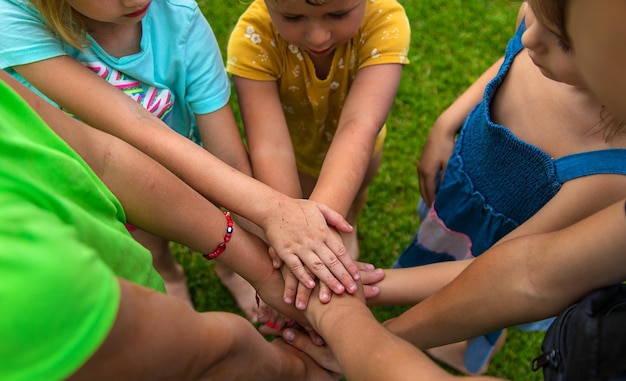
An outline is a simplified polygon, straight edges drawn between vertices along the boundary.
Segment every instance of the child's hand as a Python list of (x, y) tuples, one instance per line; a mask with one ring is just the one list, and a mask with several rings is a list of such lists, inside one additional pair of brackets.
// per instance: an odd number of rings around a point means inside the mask
[(262, 334), (267, 335), (280, 335), (283, 328), (288, 327), (294, 327), (297, 323), (288, 317), (285, 316), (275, 309), (269, 306), (267, 306), (259, 310), (258, 318), (259, 326), (259, 330)]
[[(288, 266), (299, 281), (307, 288), (315, 287), (314, 275), (323, 282), (334, 292), (339, 294), (347, 290), (352, 293), (356, 291), (357, 287), (355, 281), (361, 278), (359, 270), (351, 258), (341, 240), (329, 226), (333, 226), (340, 232), (351, 232), (352, 228), (341, 215), (322, 204), (308, 200), (287, 199), (290, 201), (280, 202), (281, 210), (273, 215), (281, 218), (268, 217), (264, 226), (265, 233), (271, 247), (270, 255), (275, 263), (278, 258)], [(306, 269), (310, 270), (310, 275)]]
[[(309, 289), (299, 282), (287, 267), (283, 266), (281, 269), (285, 282), (284, 297), (284, 301), (289, 304), (295, 302), (296, 309), (303, 310), (307, 308), (308, 302), (313, 290)], [(360, 272), (364, 290), (365, 297), (369, 298), (377, 296), (379, 292), (378, 287), (373, 286), (384, 278), (385, 274), (382, 269), (376, 269), (372, 264), (361, 262), (355, 262)], [(333, 295), (329, 287), (320, 281), (318, 297), (321, 303), (328, 303)]]
[(455, 143), (455, 135), (448, 132), (451, 129), (440, 126), (436, 123), (431, 130), (424, 146), (417, 168), (420, 192), (423, 199), (426, 204), (431, 207), (435, 199), (437, 187), (444, 175), (448, 161), (453, 152)]
[[(298, 280), (288, 266), (282, 266), (281, 271), (285, 284), (283, 299), (286, 304), (295, 304), (296, 308), (300, 310), (306, 309), (311, 293), (312, 295), (313, 290), (307, 287)], [(327, 303), (330, 299), (330, 294), (333, 292), (322, 282), (320, 282), (319, 298), (322, 303)]]
[(306, 353), (317, 363), (322, 367), (336, 373), (341, 373), (340, 367), (334, 355), (329, 347), (325, 345), (320, 345), (313, 340), (307, 332), (293, 328), (283, 329), (282, 336), (284, 340), (294, 347)]
[(366, 299), (374, 297), (378, 295), (380, 291), (378, 287), (373, 285), (380, 281), (385, 277), (385, 273), (383, 269), (377, 268), (373, 265), (368, 263), (361, 262), (357, 262), (357, 266), (359, 267), (361, 274), (361, 278), (363, 286), (364, 293)]

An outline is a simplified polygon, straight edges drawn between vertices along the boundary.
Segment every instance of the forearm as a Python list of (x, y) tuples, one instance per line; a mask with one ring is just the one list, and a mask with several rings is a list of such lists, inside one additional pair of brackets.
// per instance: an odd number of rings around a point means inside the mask
[(97, 351), (70, 379), (75, 380), (108, 380), (113, 378), (119, 380), (147, 379), (154, 380), (207, 380), (212, 379), (233, 380), (239, 377), (267, 380), (293, 380), (303, 363), (292, 357), (289, 362), (244, 319), (233, 314), (214, 312), (200, 314), (176, 299), (120, 279), (122, 296), (117, 318), (107, 338)]
[[(14, 68), (44, 94), (91, 126), (122, 139), (162, 164), (201, 194), (217, 204), (224, 206), (244, 216), (260, 226), (265, 226), (267, 218), (281, 201), (288, 202), (287, 197), (238, 171), (211, 154), (195, 143), (172, 130), (160, 120), (145, 110), (142, 106), (74, 60), (67, 57), (58, 57)], [(57, 128), (50, 126), (65, 140), (69, 142), (74, 140), (68, 128), (61, 125)], [(82, 94), (98, 92), (97, 102), (88, 101)], [(54, 72), (59, 74), (51, 79), (46, 73)], [(81, 155), (87, 154), (76, 146), (71, 144)], [(255, 198), (248, 197), (250, 193), (255, 193)], [(113, 114), (107, 110), (117, 110)], [(266, 202), (258, 202), (259, 198)]]
[(452, 283), (414, 307), (401, 316), (386, 323), (390, 330), (421, 348), (426, 348), (458, 341), (483, 334), (493, 330), (554, 316), (564, 308), (596, 288), (620, 282), (626, 278), (626, 258), (623, 254), (623, 249), (626, 245), (626, 219), (623, 200), (608, 208), (568, 228), (552, 233), (521, 237), (494, 247), (479, 257)]
[[(376, 136), (381, 126), (370, 126), (360, 125), (358, 120), (344, 126), (342, 131), (337, 131), (325, 159), (317, 182), (309, 198), (327, 205), (346, 217), (357, 194), (363, 183), (364, 178), (372, 157)], [(368, 134), (358, 129), (369, 129)]]
[(434, 363), (417, 348), (388, 331), (377, 321), (366, 306), (351, 296), (339, 296), (344, 299), (349, 298), (353, 300), (344, 300), (335, 305), (325, 306), (313, 314), (312, 320), (316, 321), (314, 326), (330, 347), (347, 379), (367, 381), (392, 380), (446, 380), (454, 378)]
[[(393, 103), (401, 77), (402, 65), (398, 64), (383, 64), (364, 67), (359, 70), (350, 89), (341, 113), (336, 131), (323, 164), (319, 178), (310, 198), (325, 203), (346, 217), (358, 192), (361, 187), (372, 158), (376, 139), (385, 123)], [(380, 83), (380, 78), (385, 78), (384, 84)]]
[(301, 199), (303, 197), (302, 188), (298, 176), (298, 172), (295, 157), (290, 143), (287, 147), (266, 147), (262, 149), (257, 148), (255, 151), (251, 151), (251, 159), (254, 177), (265, 184), (290, 197)]
[(249, 157), (240, 134), (238, 126), (229, 103), (228, 103), (221, 108), (213, 112), (206, 114), (196, 114), (196, 120), (203, 147), (208, 151), (227, 164), (248, 176), (252, 175), (251, 167)]
[(379, 282), (373, 285), (379, 288), (379, 295), (367, 299), (367, 304), (371, 306), (378, 305), (415, 305), (444, 287), (455, 279), (469, 264), (473, 260), (465, 260), (463, 261), (453, 261), (400, 269), (386, 269), (384, 278)]

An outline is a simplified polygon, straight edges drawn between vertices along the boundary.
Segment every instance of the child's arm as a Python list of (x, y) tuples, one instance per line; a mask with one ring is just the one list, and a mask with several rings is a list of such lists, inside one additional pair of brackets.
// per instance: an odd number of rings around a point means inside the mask
[[(224, 239), (226, 232), (226, 220), (222, 212), (165, 168), (144, 154), (120, 139), (85, 125), (67, 115), (22, 86), (4, 72), (0, 70), (0, 78), (15, 88), (20, 94), (59, 136), (67, 142), (89, 165), (121, 202), (130, 222), (145, 230), (189, 247), (201, 253), (211, 253)], [(295, 307), (282, 302), (283, 281), (280, 272), (274, 270), (267, 252), (267, 245), (257, 237), (236, 225), (225, 250), (216, 260), (228, 266), (245, 278), (255, 287), (265, 302), (291, 318), (304, 322)]]
[(242, 139), (233, 113), (230, 104), (227, 104), (218, 110), (207, 114), (197, 114), (195, 115), (203, 147), (212, 154), (224, 162), (241, 172), (249, 176), (252, 174), (248, 155)]
[(618, 174), (596, 174), (567, 181), (553, 198), (549, 201), (536, 213), (532, 217), (501, 239), (498, 244), (514, 238), (527, 235), (547, 233), (561, 229), (571, 225), (606, 207), (619, 200), (626, 197), (626, 176)]
[(456, 137), (469, 113), (482, 99), (485, 88), (489, 81), (494, 78), (503, 62), (502, 57), (488, 69), (460, 96), (438, 117), (431, 129), (422, 151), (417, 167), (421, 197), (429, 207), (434, 201), (438, 182), (442, 179), (449, 159), (453, 151)]
[(250, 155), (254, 177), (282, 193), (295, 198), (302, 198), (302, 193), (293, 146), (281, 104), (276, 81), (264, 81), (248, 79), (233, 74), (233, 81), (236, 89)]
[(278, 340), (271, 343), (265, 340), (250, 323), (237, 315), (220, 312), (198, 313), (177, 299), (139, 286), (123, 280), (119, 280), (122, 295), (116, 321), (105, 341), (91, 357), (69, 380), (106, 380), (110, 379), (191, 380), (217, 379), (222, 380), (233, 379), (234, 373), (244, 379), (273, 380), (337, 380), (338, 376), (322, 369), (303, 353)]
[[(303, 269), (302, 262), (336, 292), (342, 292), (345, 287), (354, 287), (353, 277), (358, 277), (358, 269), (350, 258), (341, 242), (327, 224), (335, 225), (340, 231), (350, 231), (351, 227), (337, 214), (325, 206), (304, 200), (294, 200), (227, 165), (191, 141), (179, 135), (131, 99), (70, 57), (62, 56), (15, 67), (13, 68), (43, 93), (90, 125), (123, 139), (161, 163), (207, 198), (247, 218), (264, 229), (268, 240), (303, 283), (312, 285), (312, 278)], [(325, 266), (313, 266), (321, 259)]]
[(383, 280), (371, 285), (378, 288), (376, 296), (370, 297), (366, 300), (368, 305), (372, 306), (377, 305), (400, 305), (413, 306), (441, 289), (456, 278), (474, 259), (463, 260), (437, 263), (409, 268), (387, 269), (384, 270), (385, 274)]
[[(335, 295), (328, 304), (323, 304), (316, 300), (312, 299), (305, 313), (316, 331), (322, 335), (328, 347), (320, 347), (312, 344), (307, 335), (288, 328), (283, 335), (291, 344), (308, 353), (321, 364), (327, 367), (336, 366), (331, 360), (335, 359), (348, 380), (412, 380), (453, 380), (458, 378), (447, 373), (417, 348), (386, 330), (375, 318), (367, 307), (355, 295)], [(462, 379), (475, 380), (496, 380), (490, 377), (470, 377)]]
[[(453, 151), (456, 137), (469, 113), (482, 100), (486, 85), (496, 76), (504, 58), (500, 58), (489, 68), (460, 96), (438, 117), (430, 131), (422, 151), (417, 168), (421, 195), (424, 201), (428, 206), (432, 206), (435, 199), (437, 184), (443, 177), (450, 157)], [(516, 30), (522, 21), (525, 14), (526, 2), (523, 2), (518, 13), (516, 25)]]
[(620, 201), (572, 226), (551, 233), (521, 237), (493, 247), (479, 257), (449, 285), (400, 316), (387, 322), (387, 328), (421, 348), (427, 348), (455, 342), (484, 334), (493, 330), (554, 316), (564, 308), (594, 289), (621, 282), (626, 278), (626, 221), (625, 200)]
[[(363, 181), (373, 153), (376, 138), (384, 124), (393, 102), (401, 76), (402, 64), (384, 64), (364, 67), (358, 71), (348, 93), (339, 121), (337, 129), (322, 167), (318, 181), (309, 199), (325, 203), (338, 212), (346, 216)], [(381, 78), (386, 78), (381, 83)]]

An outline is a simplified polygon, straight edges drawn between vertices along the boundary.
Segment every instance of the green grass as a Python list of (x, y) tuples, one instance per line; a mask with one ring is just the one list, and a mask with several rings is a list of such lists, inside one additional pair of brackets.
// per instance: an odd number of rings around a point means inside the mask
[[(487, 68), (502, 55), (507, 41), (513, 34), (520, 1), (500, 0), (400, 0), (405, 7), (412, 26), (412, 41), (409, 56), (411, 63), (404, 68), (402, 82), (387, 124), (388, 128), (383, 165), (370, 190), (370, 198), (359, 222), (359, 237), (362, 255), (361, 259), (381, 267), (388, 267), (409, 242), (418, 225), (415, 209), (419, 196), (415, 166), (429, 130), (437, 116)], [(223, 310), (239, 313), (230, 295), (215, 276), (212, 265), (198, 255), (193, 255), (185, 248), (175, 245), (176, 254), (187, 271), (192, 297), (198, 311)], [(541, 375), (530, 371), (530, 360), (538, 354), (542, 334), (532, 334), (511, 330), (506, 345), (494, 358), (489, 374), (516, 380), (541, 380)], [(229, 34), (238, 17), (248, 4), (237, 0), (198, 1), (213, 28), (224, 55)], [(403, 307), (374, 308), (375, 314), (380, 321), (402, 313)]]

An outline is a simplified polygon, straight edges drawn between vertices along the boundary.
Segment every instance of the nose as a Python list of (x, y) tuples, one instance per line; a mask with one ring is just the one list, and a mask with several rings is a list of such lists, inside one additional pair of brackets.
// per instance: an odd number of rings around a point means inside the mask
[(322, 22), (318, 21), (312, 21), (308, 26), (306, 33), (306, 39), (310, 46), (315, 47), (323, 47), (330, 38), (331, 36), (331, 31)]
[(542, 42), (542, 33), (541, 29), (538, 24), (539, 23), (533, 22), (529, 23), (527, 20), (526, 25), (526, 29), (523, 34), (521, 40), (523, 45), (528, 49), (536, 52), (540, 52), (544, 49), (544, 45)]

